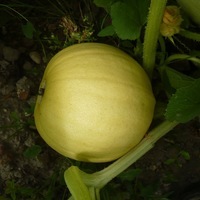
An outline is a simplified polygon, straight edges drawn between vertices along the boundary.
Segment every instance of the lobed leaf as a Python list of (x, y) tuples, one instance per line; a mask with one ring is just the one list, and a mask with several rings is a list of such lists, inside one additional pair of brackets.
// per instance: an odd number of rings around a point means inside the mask
[(166, 119), (170, 121), (176, 121), (182, 123), (183, 123), (187, 122), (200, 115), (200, 92), (199, 94), (200, 88), (200, 79), (195, 79), (195, 80), (191, 82), (188, 86), (182, 87), (176, 90), (175, 94), (172, 96), (168, 104), (165, 115)]
[(138, 0), (126, 0), (122, 2), (119, 2), (121, 1), (114, 3), (111, 7), (111, 12), (112, 24), (114, 27), (117, 34), (120, 38), (125, 40), (126, 39), (134, 40), (138, 38), (139, 38), (142, 26), (146, 23), (147, 17), (148, 12), (149, 2), (148, 0), (142, 0), (144, 1)]
[(113, 26), (111, 25), (109, 26), (108, 26), (101, 30), (98, 34), (99, 37), (112, 36), (115, 34), (115, 31)]

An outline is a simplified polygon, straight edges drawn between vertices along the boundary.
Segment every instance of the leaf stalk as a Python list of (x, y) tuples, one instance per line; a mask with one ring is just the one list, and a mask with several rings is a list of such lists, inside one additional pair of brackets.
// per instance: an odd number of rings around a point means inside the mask
[(164, 11), (166, 6), (167, 0), (151, 0), (148, 17), (146, 29), (144, 38), (143, 51), (143, 66), (150, 78), (152, 78), (153, 70), (155, 66), (156, 53), (157, 43), (160, 33), (160, 27), (162, 20)]
[[(167, 133), (173, 129), (178, 123), (179, 122), (173, 122), (165, 121), (159, 125), (149, 132), (149, 133), (136, 147), (131, 150), (126, 154), (104, 169), (100, 171), (96, 172), (92, 174), (88, 174), (82, 171), (77, 167), (73, 166), (69, 168), (65, 171), (65, 180), (70, 191), (72, 191), (72, 196), (74, 191), (82, 190), (78, 182), (68, 181), (69, 177), (73, 177), (73, 173), (75, 173), (74, 177), (78, 175), (79, 176), (78, 180), (85, 184), (85, 187), (90, 188), (94, 188), (98, 195), (100, 190), (100, 189), (104, 187), (105, 185), (122, 172), (130, 166), (140, 158), (151, 149), (153, 148), (155, 143), (162, 137)], [(101, 198), (99, 197), (94, 197), (90, 199), (89, 198), (84, 200), (94, 200), (94, 199), (98, 200)], [(80, 197), (76, 197), (75, 200), (81, 200), (81, 198), (82, 194)], [(86, 196), (87, 191), (85, 190), (78, 194), (86, 193), (85, 194)], [(68, 173), (70, 173), (70, 176), (67, 176)]]

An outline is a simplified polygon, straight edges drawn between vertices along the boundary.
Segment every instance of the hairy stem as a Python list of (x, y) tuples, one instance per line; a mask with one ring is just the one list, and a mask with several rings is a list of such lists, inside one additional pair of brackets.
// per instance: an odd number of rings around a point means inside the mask
[(200, 59), (194, 56), (189, 55), (185, 54), (174, 54), (170, 56), (166, 59), (165, 64), (167, 64), (180, 60), (189, 60), (197, 63), (200, 64)]
[(200, 33), (197, 33), (186, 30), (182, 29), (184, 30), (182, 30), (178, 33), (182, 36), (186, 37), (186, 38), (194, 40), (200, 42)]
[[(153, 148), (155, 143), (162, 137), (167, 133), (173, 129), (178, 123), (177, 122), (173, 122), (165, 121), (151, 131), (149, 133), (136, 147), (131, 150), (126, 154), (110, 165), (106, 168), (100, 171), (96, 172), (92, 174), (88, 174), (82, 171), (77, 167), (73, 166), (66, 170), (65, 175), (65, 180), (73, 196), (74, 195), (79, 195), (73, 199), (77, 200), (81, 199), (81, 198), (83, 194), (88, 195), (89, 188), (93, 188), (96, 193), (97, 194), (99, 194), (99, 190), (105, 186), (105, 185), (122, 172), (130, 166), (136, 161), (140, 158), (151, 149)], [(99, 200), (101, 198), (97, 195), (96, 196), (98, 197), (92, 198), (91, 196), (91, 199), (95, 199)], [(80, 185), (84, 183), (88, 190), (82, 186)], [(75, 178), (78, 174), (77, 183), (74, 178), (74, 176)], [(71, 181), (67, 179), (72, 179), (72, 181)], [(82, 192), (81, 194), (80, 190), (81, 188)], [(87, 199), (89, 200), (88, 196)]]
[(171, 130), (179, 123), (176, 122), (172, 122), (166, 121), (161, 124), (155, 128), (134, 148), (122, 157), (106, 168), (100, 171), (93, 174), (91, 175), (96, 177), (95, 186), (93, 181), (93, 186), (96, 188), (101, 188), (103, 187), (115, 177), (118, 175), (140, 158), (151, 149), (153, 148), (155, 143), (162, 137)]
[(143, 67), (151, 79), (153, 71), (153, 70), (155, 66), (156, 51), (158, 38), (159, 38), (160, 30), (160, 25), (162, 21), (164, 11), (167, 1), (168, 0), (151, 0), (151, 1), (148, 18), (147, 23), (147, 25), (145, 33), (143, 51)]
[(83, 181), (81, 176), (81, 172), (78, 167), (72, 166), (67, 170), (65, 171), (64, 176), (65, 181), (72, 195), (73, 196), (69, 199), (80, 200), (95, 200), (90, 193), (89, 190)]

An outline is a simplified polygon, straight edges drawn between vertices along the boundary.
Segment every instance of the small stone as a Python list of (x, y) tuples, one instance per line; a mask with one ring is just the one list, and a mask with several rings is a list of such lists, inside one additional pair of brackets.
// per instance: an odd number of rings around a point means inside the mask
[(8, 67), (10, 63), (8, 61), (4, 60), (0, 60), (0, 73), (7, 73), (5, 74), (9, 73), (6, 71), (8, 71)]
[(40, 64), (41, 62), (41, 57), (39, 53), (35, 51), (33, 51), (29, 53), (30, 58), (37, 64)]
[(15, 89), (13, 85), (6, 85), (0, 89), (1, 94), (5, 96), (8, 95)]
[(20, 100), (27, 100), (29, 96), (31, 85), (30, 80), (26, 77), (24, 75), (24, 77), (17, 81), (16, 85), (17, 89), (17, 95)]
[(23, 65), (23, 69), (26, 70), (31, 70), (32, 68), (32, 64), (30, 62), (26, 61)]
[(11, 48), (13, 47), (4, 46), (3, 49), (3, 53), (4, 59), (10, 62), (14, 62), (14, 61), (18, 60), (20, 53), (17, 49)]

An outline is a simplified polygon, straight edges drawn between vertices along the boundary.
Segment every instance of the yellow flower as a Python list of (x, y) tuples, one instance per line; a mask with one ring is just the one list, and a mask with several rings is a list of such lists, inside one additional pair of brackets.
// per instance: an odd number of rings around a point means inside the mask
[(180, 14), (180, 9), (176, 6), (167, 6), (165, 9), (162, 22), (160, 27), (160, 31), (161, 35), (165, 36), (166, 37), (170, 37), (174, 35), (175, 34), (179, 33), (180, 29), (181, 22), (183, 21), (183, 20)]

